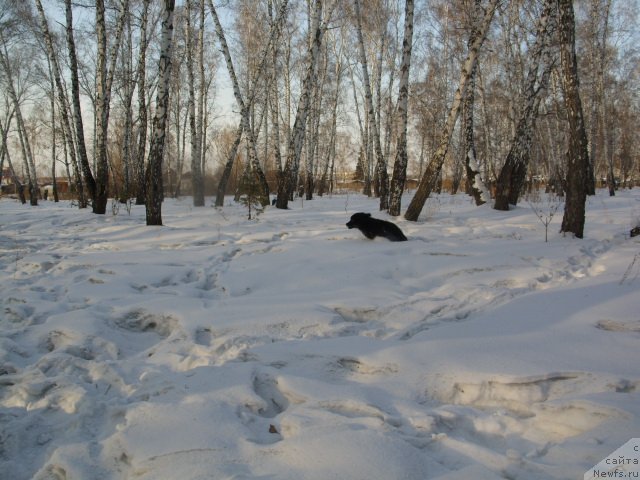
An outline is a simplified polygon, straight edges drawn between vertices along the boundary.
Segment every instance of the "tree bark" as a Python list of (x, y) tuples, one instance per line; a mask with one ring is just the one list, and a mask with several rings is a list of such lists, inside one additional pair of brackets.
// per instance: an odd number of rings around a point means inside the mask
[(75, 41), (73, 33), (73, 21), (71, 0), (65, 0), (66, 28), (66, 36), (69, 59), (69, 65), (71, 81), (71, 92), (73, 111), (73, 121), (75, 128), (75, 135), (77, 154), (84, 179), (85, 186), (86, 186), (90, 197), (94, 200), (96, 193), (96, 183), (91, 170), (86, 149), (84, 130), (80, 100), (80, 92), (78, 68)]
[[(473, 67), (469, 83), (463, 102), (462, 110), (463, 150), (465, 157), (465, 168), (467, 184), (467, 190), (474, 199), (476, 206), (479, 206), (489, 201), (490, 197), (488, 190), (482, 178), (479, 165), (477, 159), (477, 153), (475, 145), (474, 130), (474, 120), (475, 92), (477, 65)], [(481, 0), (475, 0), (472, 14), (471, 25), (471, 34), (469, 40), (469, 46), (473, 43), (479, 34), (478, 29), (478, 19), (476, 13), (481, 12)]]
[(22, 204), (26, 204), (26, 199), (24, 193), (24, 188), (18, 176), (17, 176), (11, 160), (10, 154), (7, 143), (9, 124), (11, 123), (13, 112), (12, 112), (7, 116), (6, 127), (4, 127), (2, 121), (0, 121), (0, 135), (2, 138), (2, 149), (0, 166), (1, 168), (3, 160), (6, 158), (13, 183), (16, 185), (16, 191)]
[(405, 219), (416, 222), (427, 199), (430, 195), (438, 182), (454, 129), (459, 113), (461, 104), (472, 72), (477, 62), (480, 49), (485, 39), (495, 11), (500, 0), (492, 0), (487, 7), (480, 27), (478, 36), (470, 46), (468, 54), (462, 68), (459, 85), (454, 97), (454, 100), (441, 136), (439, 145), (422, 177), (415, 194), (405, 214)]
[(242, 137), (242, 133), (244, 129), (244, 120), (241, 120), (236, 133), (236, 138), (228, 154), (226, 163), (218, 185), (215, 204), (216, 207), (222, 207), (224, 204), (224, 198), (226, 191), (226, 187), (230, 178), (240, 142)]
[(372, 138), (377, 158), (376, 163), (376, 173), (378, 177), (377, 183), (379, 187), (378, 194), (380, 198), (380, 210), (387, 210), (389, 198), (387, 170), (381, 144), (379, 123), (376, 117), (375, 112), (366, 56), (362, 31), (361, 11), (360, 0), (355, 0), (356, 31), (358, 40), (358, 49), (362, 71), (365, 91), (365, 100), (372, 127), (373, 127)]
[(144, 204), (146, 195), (145, 176), (145, 159), (148, 119), (147, 121), (146, 86), (146, 52), (148, 44), (147, 32), (148, 14), (149, 6), (151, 0), (143, 0), (143, 9), (140, 30), (140, 38), (139, 57), (136, 75), (137, 79), (138, 99), (138, 144), (136, 154), (136, 174), (137, 178), (136, 193), (136, 205), (140, 205)]
[(98, 54), (97, 59), (96, 96), (96, 156), (95, 193), (93, 199), (93, 212), (97, 214), (105, 214), (108, 198), (109, 169), (107, 151), (108, 128), (110, 111), (111, 89), (115, 72), (115, 66), (123, 32), (127, 13), (129, 0), (124, 0), (118, 20), (114, 42), (109, 60), (107, 64), (107, 42), (104, 0), (96, 0), (96, 27)]
[(175, 6), (175, 0), (163, 0), (163, 14), (161, 32), (161, 46), (159, 64), (158, 86), (156, 100), (156, 109), (153, 122), (153, 131), (146, 174), (146, 224), (150, 226), (155, 225), (162, 225), (162, 216), (161, 211), (163, 196), (162, 166), (164, 150), (166, 126), (168, 113), (170, 86), (173, 25), (173, 14)]
[(191, 172), (193, 203), (194, 207), (204, 206), (204, 185), (202, 173), (200, 166), (200, 159), (201, 139), (199, 135), (201, 117), (196, 115), (195, 79), (193, 60), (194, 57), (200, 59), (200, 55), (196, 48), (200, 48), (199, 45), (194, 48), (193, 29), (191, 23), (191, 19), (192, 5), (191, 0), (187, 0), (185, 16), (186, 57), (188, 80), (188, 103), (191, 152)]
[(588, 144), (579, 89), (579, 82), (577, 60), (575, 49), (575, 25), (573, 5), (572, 0), (556, 0), (559, 11), (559, 32), (561, 64), (561, 77), (564, 94), (564, 102), (567, 113), (569, 126), (569, 134), (567, 156), (566, 199), (561, 232), (571, 233), (578, 238), (584, 238), (585, 208), (589, 175), (589, 167)]
[(414, 4), (413, 0), (406, 0), (405, 7), (405, 24), (403, 44), (403, 48), (399, 88), (398, 111), (401, 123), (396, 152), (396, 156), (391, 184), (391, 188), (389, 206), (389, 214), (396, 216), (400, 215), (401, 205), (401, 198), (403, 193), (406, 180), (406, 173), (408, 161), (407, 144), (408, 102), (409, 75), (412, 47)]

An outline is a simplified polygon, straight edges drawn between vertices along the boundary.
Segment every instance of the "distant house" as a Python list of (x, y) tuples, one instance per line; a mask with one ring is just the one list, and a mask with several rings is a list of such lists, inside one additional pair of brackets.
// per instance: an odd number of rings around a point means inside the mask
[[(0, 193), (8, 195), (15, 195), (17, 192), (17, 185), (9, 167), (2, 170), (2, 177), (0, 185)], [(53, 177), (38, 177), (38, 187), (41, 197), (45, 199), (52, 198), (53, 192)], [(69, 181), (66, 177), (57, 177), (55, 182), (60, 196), (68, 197), (72, 191), (72, 187)], [(27, 181), (23, 178), (18, 177), (18, 181), (22, 183), (25, 187), (25, 193), (28, 197), (29, 192), (26, 186)]]
[(16, 188), (12, 174), (10, 168), (6, 167), (2, 171), (2, 178), (0, 184), (0, 192), (3, 194), (16, 194)]
[[(49, 177), (39, 177), (38, 181), (40, 192), (43, 199), (48, 199), (52, 198), (53, 194), (53, 178)], [(67, 196), (71, 191), (71, 187), (67, 178), (62, 178), (56, 177), (56, 184), (59, 195), (63, 196)]]

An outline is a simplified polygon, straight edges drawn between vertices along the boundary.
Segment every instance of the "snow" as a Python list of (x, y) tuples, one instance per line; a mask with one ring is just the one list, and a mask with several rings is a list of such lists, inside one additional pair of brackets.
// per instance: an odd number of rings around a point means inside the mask
[(406, 242), (371, 241), (344, 224), (357, 210), (390, 219), (377, 211), (377, 200), (354, 194), (292, 202), (288, 211), (267, 208), (256, 220), (248, 221), (244, 206), (192, 208), (190, 198), (164, 201), (162, 227), (144, 226), (144, 206), (104, 216), (47, 201), (35, 208), (0, 199), (0, 477), (10, 479), (466, 479), (575, 479), (640, 432), (639, 239), (627, 236), (640, 212), (639, 188), (610, 197), (603, 191), (588, 199), (585, 238), (580, 241), (557, 233), (561, 215), (557, 215), (544, 242), (544, 227), (527, 204), (504, 213), (475, 205), (469, 196), (444, 194), (430, 197), (419, 223), (393, 219), (410, 239)]

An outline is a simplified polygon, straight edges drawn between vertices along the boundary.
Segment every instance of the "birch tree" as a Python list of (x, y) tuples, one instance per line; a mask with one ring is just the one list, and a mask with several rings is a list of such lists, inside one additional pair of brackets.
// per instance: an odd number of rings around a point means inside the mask
[(171, 63), (173, 28), (173, 16), (175, 5), (175, 0), (163, 0), (160, 53), (158, 68), (158, 83), (156, 101), (156, 108), (153, 121), (153, 130), (146, 173), (146, 222), (147, 226), (162, 225), (162, 216), (161, 212), (163, 197), (162, 167), (165, 144), (166, 128), (168, 114), (171, 73)]
[(53, 41), (46, 16), (40, 0), (36, 0), (36, 7), (39, 13), (41, 33), (42, 33), (47, 54), (55, 83), (55, 90), (57, 93), (60, 117), (62, 127), (67, 151), (71, 159), (71, 163), (74, 171), (74, 178), (79, 208), (86, 208), (87, 203), (83, 186), (82, 179), (76, 156), (76, 150), (73, 140), (72, 125), (67, 106), (68, 102), (66, 95), (66, 89), (63, 83), (59, 59)]
[(575, 20), (572, 0), (556, 0), (559, 13), (559, 34), (561, 69), (561, 78), (565, 105), (569, 127), (568, 140), (565, 191), (566, 199), (561, 232), (571, 233), (578, 238), (583, 238), (585, 219), (585, 208), (589, 175), (589, 159), (587, 138), (579, 89), (580, 85), (579, 81), (577, 60), (575, 48)]
[[(465, 167), (467, 183), (467, 189), (473, 198), (477, 206), (481, 205), (489, 201), (489, 193), (481, 174), (475, 145), (474, 128), (475, 90), (478, 66), (476, 64), (472, 71), (469, 80), (469, 84), (464, 97), (462, 109), (463, 150), (465, 157)], [(481, 0), (474, 0), (470, 18), (471, 28), (471, 32), (468, 44), (473, 44), (479, 34), (478, 29), (478, 23), (481, 18)]]
[(313, 26), (311, 30), (312, 40), (307, 56), (306, 72), (303, 82), (293, 127), (289, 134), (287, 156), (284, 169), (279, 182), (276, 203), (276, 208), (287, 209), (289, 199), (295, 187), (294, 170), (299, 163), (305, 137), (307, 117), (310, 109), (312, 89), (323, 37), (335, 3), (328, 10), (324, 22), (322, 18), (322, 0), (314, 0)]
[(611, 122), (607, 115), (610, 110), (606, 84), (608, 53), (609, 19), (612, 0), (591, 0), (588, 23), (589, 27), (590, 44), (589, 53), (592, 79), (591, 117), (590, 162), (592, 169), (599, 161), (606, 166), (606, 180), (610, 197), (615, 195), (616, 185), (613, 164), (614, 155), (610, 148), (612, 132)]
[(392, 178), (389, 205), (389, 214), (396, 216), (400, 215), (401, 205), (401, 199), (404, 189), (408, 161), (407, 144), (408, 102), (409, 75), (413, 36), (413, 24), (414, 4), (413, 0), (406, 0), (405, 5), (405, 21), (402, 60), (400, 71), (398, 109), (401, 124), (399, 136), (397, 141), (396, 156)]
[(137, 133), (136, 166), (136, 205), (144, 204), (146, 195), (145, 190), (145, 159), (147, 132), (148, 123), (147, 118), (147, 110), (146, 97), (147, 93), (146, 84), (146, 55), (148, 43), (148, 37), (147, 33), (149, 6), (151, 0), (143, 0), (143, 7), (140, 25), (140, 40), (138, 64), (136, 73), (138, 97), (138, 126)]
[(204, 2), (200, 1), (199, 10), (200, 23), (198, 32), (198, 40), (194, 46), (193, 31), (191, 23), (191, 16), (193, 8), (191, 0), (187, 0), (185, 16), (186, 50), (186, 58), (188, 78), (188, 100), (191, 146), (191, 163), (193, 206), (204, 206), (204, 180), (201, 165), (203, 109), (204, 83), (204, 76), (200, 74), (198, 96), (196, 100), (195, 88), (194, 58), (198, 60), (198, 72), (202, 71), (203, 65), (203, 42), (204, 12)]
[(97, 214), (105, 214), (108, 199), (109, 177), (109, 167), (107, 153), (107, 145), (111, 98), (111, 91), (116, 67), (116, 63), (129, 6), (129, 0), (122, 0), (114, 41), (110, 52), (108, 52), (104, 0), (96, 0), (96, 12), (97, 56), (96, 101), (96, 158), (95, 193), (93, 199), (93, 212)]
[(38, 198), (37, 177), (34, 159), (31, 144), (22, 112), (21, 102), (18, 94), (13, 66), (8, 52), (6, 40), (1, 30), (0, 32), (0, 65), (5, 74), (7, 90), (14, 109), (20, 146), (24, 164), (24, 170), (27, 177), (30, 199), (30, 204), (34, 206), (38, 205)]
[(504, 165), (497, 180), (494, 206), (495, 210), (509, 210), (509, 205), (516, 205), (522, 189), (529, 162), (534, 129), (540, 103), (540, 92), (546, 89), (553, 64), (549, 50), (551, 46), (550, 38), (556, 30), (556, 10), (555, 0), (545, 0), (538, 21), (535, 43), (530, 54), (531, 60), (523, 94), (523, 101), (524, 107), (517, 124), (514, 137)]
[[(249, 165), (257, 179), (260, 189), (259, 200), (262, 205), (267, 205), (269, 201), (269, 187), (266, 178), (258, 160), (256, 141), (251, 128), (250, 113), (255, 96), (257, 81), (263, 74), (269, 51), (269, 45), (265, 49), (262, 58), (252, 89), (248, 97), (249, 101), (245, 102), (235, 70), (229, 48), (216, 10), (211, 0), (209, 0), (209, 6), (215, 25), (216, 31), (232, 84), (234, 95), (241, 112), (241, 126), (238, 130), (243, 132), (247, 137), (248, 143)], [(229, 168), (225, 167), (225, 172), (230, 174), (236, 152), (234, 151), (232, 156), (230, 155), (228, 160)], [(271, 29), (269, 44), (279, 34), (279, 27)], [(288, 1), (284, 1), (281, 7), (279, 18), (284, 18)], [(226, 184), (218, 187), (218, 194), (226, 188)], [(223, 175), (223, 179), (228, 181), (228, 176)]]
[(380, 131), (379, 120), (375, 113), (372, 91), (362, 29), (362, 21), (360, 0), (355, 0), (354, 4), (355, 6), (356, 31), (358, 42), (358, 50), (362, 71), (366, 106), (372, 129), (371, 133), (376, 156), (376, 173), (378, 177), (378, 193), (380, 200), (379, 210), (387, 210), (389, 201), (388, 178), (386, 162), (383, 154), (380, 136)]
[(69, 58), (69, 70), (71, 81), (71, 97), (73, 109), (73, 119), (76, 148), (77, 148), (77, 156), (84, 179), (84, 183), (91, 198), (95, 198), (96, 192), (96, 183), (91, 170), (87, 153), (84, 132), (84, 125), (80, 97), (80, 87), (76, 45), (73, 30), (73, 13), (71, 0), (65, 0), (66, 36), (67, 49)]
[(477, 61), (480, 49), (485, 39), (495, 11), (500, 0), (491, 0), (485, 10), (482, 22), (479, 28), (479, 33), (474, 42), (470, 45), (466, 60), (463, 64), (458, 88), (455, 93), (452, 105), (440, 138), (440, 142), (429, 165), (425, 171), (418, 186), (417, 190), (405, 213), (405, 219), (416, 222), (424, 205), (434, 188), (442, 169), (457, 119), (459, 115), (460, 107), (472, 72)]
[[(9, 107), (9, 111), (6, 115), (4, 122), (0, 118), (0, 136), (2, 139), (2, 150), (0, 153), (0, 172), (4, 171), (4, 161), (6, 160), (9, 167), (9, 171), (13, 182), (16, 186), (18, 196), (22, 204), (26, 204), (26, 200), (24, 192), (24, 187), (20, 179), (16, 173), (11, 160), (11, 155), (8, 146), (8, 129), (15, 111)], [(6, 127), (2, 124), (5, 123)]]

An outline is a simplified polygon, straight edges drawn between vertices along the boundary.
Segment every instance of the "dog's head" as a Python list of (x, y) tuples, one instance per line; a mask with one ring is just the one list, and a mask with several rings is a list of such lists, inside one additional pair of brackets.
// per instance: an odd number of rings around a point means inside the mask
[(352, 215), (350, 221), (346, 223), (346, 225), (349, 229), (356, 228), (366, 219), (370, 217), (372, 215), (369, 213), (359, 212)]

